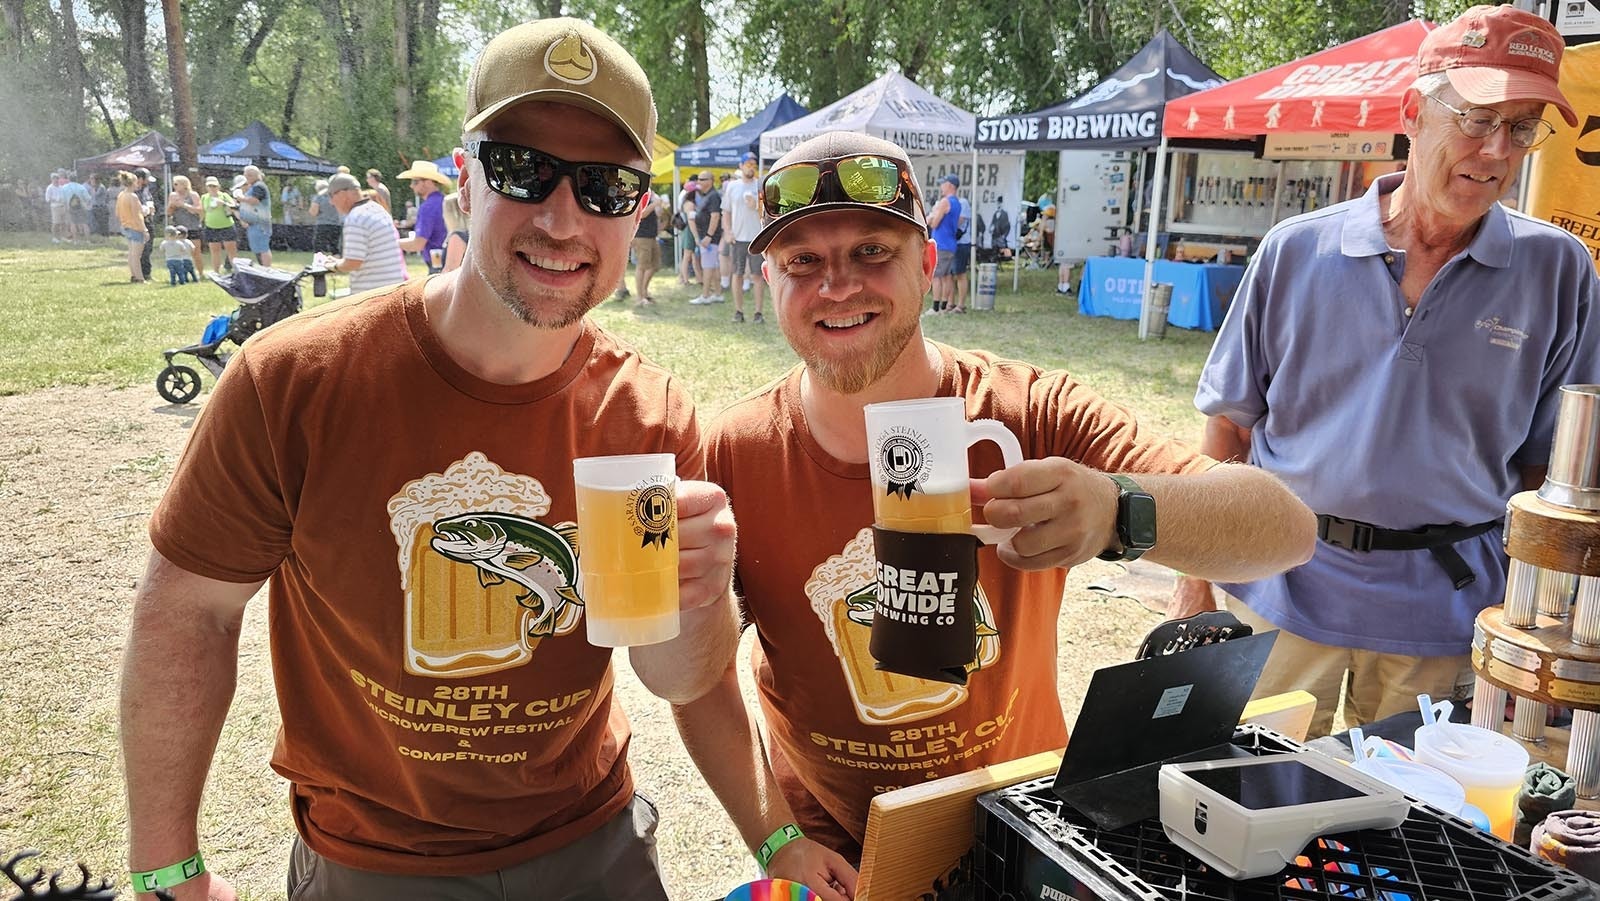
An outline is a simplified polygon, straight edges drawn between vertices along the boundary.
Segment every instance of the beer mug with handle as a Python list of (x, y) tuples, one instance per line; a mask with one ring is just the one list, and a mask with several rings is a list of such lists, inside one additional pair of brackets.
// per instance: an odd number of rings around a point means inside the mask
[(675, 491), (677, 479), (673, 454), (645, 454), (581, 458), (574, 461), (579, 560), (588, 641), (595, 646), (616, 647), (652, 644), (675, 638), (679, 634), (678, 543)]
[(972, 523), (967, 449), (982, 439), (999, 444), (1007, 468), (1022, 461), (1020, 441), (997, 420), (966, 421), (963, 398), (941, 397), (867, 405), (865, 412), (874, 507), (874, 551), (878, 567), (869, 649), (878, 670), (930, 681), (964, 685), (977, 656), (977, 541), (995, 544), (1008, 540), (1017, 531)]
[(937, 397), (867, 405), (865, 412), (874, 506), (874, 521), (879, 527), (904, 532), (949, 533), (969, 532), (987, 544), (1002, 544), (1017, 531), (972, 523), (967, 449), (982, 440), (994, 441), (1000, 448), (1006, 468), (1021, 462), (1022, 454), (1018, 438), (1000, 422), (990, 419), (966, 421), (964, 399), (957, 397)]

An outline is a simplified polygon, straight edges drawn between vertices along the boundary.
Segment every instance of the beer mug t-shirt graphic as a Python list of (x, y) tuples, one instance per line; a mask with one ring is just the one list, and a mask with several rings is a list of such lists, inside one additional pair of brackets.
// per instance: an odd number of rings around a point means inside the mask
[(570, 633), (580, 625), (583, 612), (574, 523), (547, 524), (538, 520), (550, 510), (550, 499), (539, 480), (506, 472), (475, 451), (445, 470), (407, 483), (388, 503), (391, 529), (397, 542), (401, 585), (405, 600), (405, 669), (413, 674), (438, 677), (465, 677), (527, 664), (541, 640)]
[[(873, 531), (863, 528), (838, 555), (833, 555), (814, 569), (804, 591), (838, 659), (859, 721), (868, 725), (888, 725), (925, 719), (960, 706), (968, 698), (968, 687), (877, 670), (869, 648), (872, 617), (877, 598), (878, 563), (874, 553)], [(1000, 656), (1000, 634), (992, 607), (980, 584), (973, 593), (973, 612), (976, 623), (976, 653), (968, 673), (996, 664)]]

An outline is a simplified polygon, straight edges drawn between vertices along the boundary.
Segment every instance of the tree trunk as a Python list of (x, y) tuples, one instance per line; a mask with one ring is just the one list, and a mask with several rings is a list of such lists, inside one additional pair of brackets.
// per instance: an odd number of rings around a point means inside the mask
[(82, 136), (87, 134), (84, 105), (85, 92), (88, 82), (72, 0), (60, 0), (61, 13), (60, 32), (60, 60), (67, 90), (67, 102), (64, 113), (72, 119), (69, 125), (70, 131), (74, 136)]
[(241, 69), (253, 66), (261, 48), (273, 29), (274, 19), (270, 16), (263, 16), (262, 21), (241, 49), (240, 56)]
[(178, 0), (162, 0), (162, 5), (168, 53), (168, 72), (172, 91), (176, 137), (180, 158), (180, 171), (191, 176), (197, 173), (197, 143), (193, 103), (187, 59), (187, 37)]
[(539, 18), (551, 18), (563, 16), (563, 4), (562, 0), (536, 0), (534, 5)]
[(710, 129), (710, 87), (709, 83), (706, 30), (706, 19), (703, 7), (698, 3), (690, 4), (685, 32), (685, 61), (692, 73), (695, 95), (693, 106), (695, 124), (692, 135), (697, 136)]
[(296, 102), (298, 91), (303, 75), (305, 64), (305, 56), (301, 55), (296, 57), (287, 89), (284, 109), (280, 132), (285, 140), (290, 140), (295, 113)]
[(107, 128), (113, 147), (120, 147), (123, 143), (119, 136), (115, 121), (110, 112), (101, 90), (91, 82), (90, 90), (100, 111)]
[(355, 75), (360, 65), (360, 54), (354, 35), (359, 29), (355, 15), (346, 16), (339, 0), (318, 0), (318, 4), (331, 29), (337, 52), (340, 80), (339, 88), (348, 96), (355, 86)]
[(25, 0), (0, 0), (0, 5), (10, 37), (11, 50), (16, 59), (21, 60), (23, 48), (32, 42), (33, 38), (29, 30), (26, 15)]
[(159, 122), (159, 112), (147, 49), (148, 35), (147, 9), (143, 0), (116, 0), (112, 7), (121, 29), (122, 64), (128, 88), (127, 99), (129, 115), (140, 123), (153, 126)]
[(394, 73), (393, 92), (395, 104), (395, 137), (397, 145), (404, 147), (409, 144), (412, 131), (412, 98), (410, 78), (411, 64), (411, 29), (410, 0), (394, 0), (394, 20), (393, 57)]

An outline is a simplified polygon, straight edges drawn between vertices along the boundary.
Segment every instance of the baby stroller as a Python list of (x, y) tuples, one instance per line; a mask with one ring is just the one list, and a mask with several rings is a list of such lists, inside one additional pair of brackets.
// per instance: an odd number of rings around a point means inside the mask
[(232, 353), (219, 350), (227, 341), (239, 346), (257, 332), (300, 311), (302, 307), (299, 280), (313, 271), (309, 268), (294, 272), (260, 266), (239, 258), (235, 261), (234, 270), (227, 275), (207, 274), (209, 278), (240, 303), (236, 310), (230, 314), (215, 317), (205, 330), (199, 343), (162, 352), (168, 366), (157, 376), (156, 387), (161, 397), (173, 404), (187, 403), (197, 396), (201, 387), (201, 376), (195, 368), (174, 362), (174, 357), (181, 354), (193, 355), (214, 377), (220, 377)]

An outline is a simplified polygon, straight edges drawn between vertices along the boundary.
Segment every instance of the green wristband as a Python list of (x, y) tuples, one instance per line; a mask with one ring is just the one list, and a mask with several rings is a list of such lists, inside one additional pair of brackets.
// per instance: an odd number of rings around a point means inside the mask
[(130, 873), (134, 890), (141, 893), (152, 893), (161, 888), (168, 888), (178, 885), (207, 871), (201, 853), (197, 851), (194, 855), (182, 861), (155, 870)]
[(789, 823), (782, 826), (764, 841), (757, 851), (756, 855), (759, 864), (763, 870), (767, 869), (771, 859), (777, 851), (791, 842), (803, 837), (803, 833), (795, 823)]

